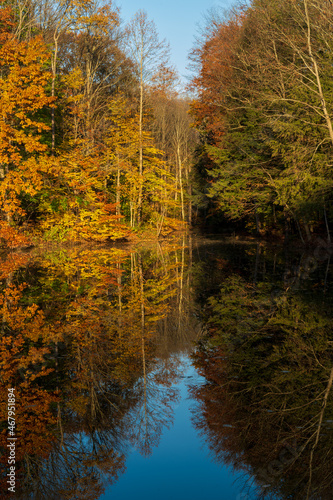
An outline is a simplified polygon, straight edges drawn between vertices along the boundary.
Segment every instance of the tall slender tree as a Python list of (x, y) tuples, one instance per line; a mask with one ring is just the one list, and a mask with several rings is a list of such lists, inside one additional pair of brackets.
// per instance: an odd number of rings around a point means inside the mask
[(139, 89), (139, 119), (138, 123), (139, 137), (139, 166), (138, 164), (139, 176), (138, 211), (138, 223), (141, 219), (143, 184), (143, 124), (145, 99), (146, 95), (145, 91), (148, 83), (161, 62), (167, 61), (169, 53), (169, 47), (165, 40), (160, 41), (154, 22), (149, 20), (145, 11), (139, 10), (126, 28), (126, 45), (129, 55), (134, 62)]

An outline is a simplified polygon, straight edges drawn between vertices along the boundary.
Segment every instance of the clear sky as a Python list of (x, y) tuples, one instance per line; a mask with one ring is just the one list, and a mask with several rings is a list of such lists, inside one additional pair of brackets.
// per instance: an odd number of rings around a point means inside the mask
[(234, 0), (116, 0), (115, 4), (121, 8), (121, 17), (125, 23), (130, 20), (138, 10), (146, 10), (149, 19), (154, 21), (161, 40), (164, 38), (170, 43), (171, 49), (171, 62), (177, 69), (184, 82), (187, 72), (186, 67), (188, 64), (188, 54), (194, 43), (194, 38), (198, 31), (198, 25), (204, 25), (204, 17), (207, 12), (213, 8), (227, 8), (234, 4)]

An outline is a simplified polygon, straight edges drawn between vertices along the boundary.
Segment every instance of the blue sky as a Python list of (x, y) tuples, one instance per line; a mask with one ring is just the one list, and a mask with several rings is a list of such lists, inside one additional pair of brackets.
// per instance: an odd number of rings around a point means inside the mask
[(121, 8), (121, 17), (125, 23), (130, 20), (139, 9), (146, 10), (149, 19), (154, 21), (161, 39), (165, 38), (170, 43), (171, 49), (171, 62), (177, 69), (184, 82), (187, 72), (186, 67), (188, 64), (188, 54), (194, 43), (194, 38), (198, 31), (198, 25), (204, 25), (204, 17), (211, 8), (227, 8), (234, 4), (234, 0), (128, 0), (116, 0), (115, 4)]

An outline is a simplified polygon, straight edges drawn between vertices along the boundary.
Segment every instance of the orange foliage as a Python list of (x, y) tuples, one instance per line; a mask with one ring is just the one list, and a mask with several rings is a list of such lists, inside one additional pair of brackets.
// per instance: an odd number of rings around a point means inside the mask
[[(41, 310), (34, 304), (25, 307), (19, 304), (25, 285), (16, 286), (9, 284), (0, 298), (0, 306), (2, 314), (2, 334), (0, 344), (0, 350), (3, 372), (2, 381), (15, 384), (19, 381), (22, 388), (38, 377), (47, 375), (50, 370), (45, 367), (44, 355), (49, 353), (49, 348), (42, 346), (34, 347), (34, 343), (41, 342), (46, 344), (52, 337), (50, 329), (45, 323), (44, 316)], [(27, 342), (30, 347), (27, 352)], [(34, 366), (38, 365), (37, 372)], [(19, 369), (21, 374), (18, 374)]]
[(27, 42), (20, 42), (7, 35), (3, 44), (0, 48), (0, 95), (0, 176), (2, 180), (0, 188), (0, 208), (9, 220), (13, 215), (24, 214), (17, 196), (22, 192), (33, 194), (41, 187), (41, 180), (37, 170), (37, 161), (34, 154), (44, 152), (47, 147), (41, 143), (41, 133), (49, 128), (35, 116), (37, 111), (52, 103), (53, 99), (47, 96), (46, 87), (51, 76), (44, 68), (49, 58), (47, 49), (41, 38), (37, 37)]
[(7, 256), (6, 260), (1, 260), (0, 273), (0, 280), (3, 280), (7, 278), (20, 268), (26, 265), (28, 261), (28, 256), (26, 255), (21, 254), (17, 253), (9, 253)]
[(1, 71), (0, 86), (1, 94), (0, 107), (1, 111), (0, 160), (3, 164), (12, 164), (18, 166), (22, 161), (21, 146), (28, 153), (46, 151), (46, 146), (40, 142), (40, 135), (43, 130), (47, 130), (50, 128), (39, 120), (34, 118), (33, 114), (38, 110), (52, 103), (53, 99), (46, 94), (45, 88), (49, 81), (51, 75), (42, 68), (49, 59), (49, 54), (41, 38), (37, 37), (29, 42), (19, 42), (14, 39), (9, 39), (0, 49), (0, 67)]
[[(0, 297), (0, 308), (2, 319), (0, 339), (1, 379), (0, 390), (0, 398), (2, 402), (6, 402), (9, 388), (15, 388), (15, 436), (19, 444), (16, 448), (16, 466), (17, 488), (23, 473), (23, 461), (26, 455), (33, 455), (46, 456), (51, 449), (54, 436), (50, 429), (55, 425), (55, 419), (50, 408), (51, 403), (57, 401), (56, 394), (36, 386), (35, 381), (48, 375), (52, 370), (48, 367), (45, 357), (50, 351), (48, 344), (53, 334), (45, 323), (44, 315), (35, 304), (24, 306), (20, 304), (25, 285), (16, 286), (9, 283)], [(0, 448), (4, 450), (0, 462), (7, 470), (7, 428), (0, 433)], [(8, 277), (12, 276), (13, 271), (24, 262), (24, 258), (17, 258), (10, 262), (6, 266)], [(7, 421), (7, 408), (4, 403), (1, 407), (0, 421)], [(3, 484), (5, 491), (8, 485)]]
[(13, 15), (12, 7), (8, 5), (4, 6), (5, 1), (1, 0), (0, 3), (0, 46), (2, 45), (10, 38), (11, 34), (11, 30), (14, 26)]
[(202, 44), (193, 50), (191, 57), (198, 67), (198, 75), (193, 78), (190, 86), (192, 91), (194, 89), (198, 96), (193, 102), (192, 107), (192, 113), (194, 116), (198, 127), (205, 122), (205, 128), (215, 141), (222, 137), (225, 131), (225, 125), (222, 114), (224, 99), (227, 94), (233, 79), (233, 66), (236, 48), (241, 33), (243, 18), (243, 13), (239, 14), (225, 23), (214, 21), (207, 31), (205, 38)]
[(0, 220), (0, 246), (2, 245), (9, 248), (14, 248), (28, 246), (30, 243), (27, 237), (12, 227), (6, 222)]

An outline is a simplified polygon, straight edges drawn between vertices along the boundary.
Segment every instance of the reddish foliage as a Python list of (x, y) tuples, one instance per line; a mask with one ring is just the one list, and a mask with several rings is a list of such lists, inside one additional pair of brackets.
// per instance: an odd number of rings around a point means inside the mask
[(192, 105), (192, 112), (195, 118), (197, 126), (205, 128), (206, 132), (210, 134), (213, 142), (218, 142), (225, 132), (225, 123), (222, 112), (225, 104), (225, 97), (227, 96), (233, 81), (235, 57), (237, 45), (241, 34), (244, 14), (241, 12), (227, 22), (221, 23), (215, 20), (206, 34), (202, 44), (193, 50), (191, 57), (198, 69), (198, 73), (192, 80), (190, 89), (195, 91), (198, 97)]

